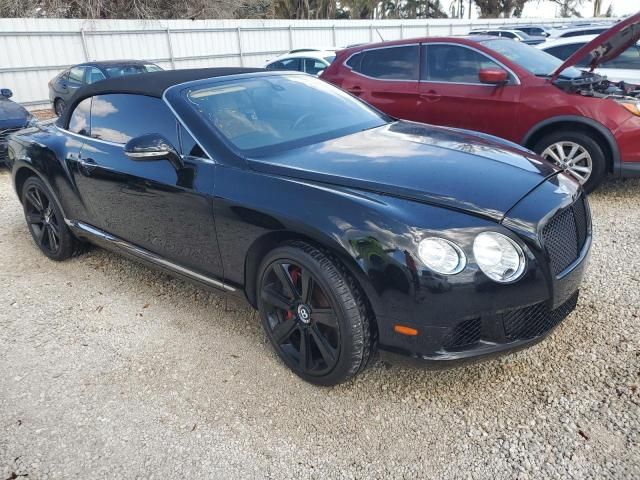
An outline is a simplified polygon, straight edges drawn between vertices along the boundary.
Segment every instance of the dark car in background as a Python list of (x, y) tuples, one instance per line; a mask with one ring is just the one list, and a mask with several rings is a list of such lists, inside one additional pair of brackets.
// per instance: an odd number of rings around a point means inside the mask
[(523, 32), (530, 36), (537, 37), (549, 37), (550, 33), (548, 29), (542, 26), (530, 25), (512, 25), (508, 26), (500, 27), (500, 29), (509, 30), (515, 30)]
[(531, 36), (521, 30), (491, 29), (477, 29), (469, 32), (469, 35), (485, 35), (511, 39), (512, 40), (524, 43), (530, 45), (537, 45), (546, 41), (546, 37), (542, 36), (536, 36), (538, 37)]
[(60, 116), (64, 111), (66, 105), (76, 91), (83, 86), (91, 84), (109, 78), (159, 71), (163, 69), (152, 62), (133, 60), (114, 60), (112, 61), (102, 61), (85, 63), (73, 66), (57, 75), (49, 83), (49, 97), (56, 115)]
[(80, 249), (79, 238), (104, 246), (205, 286), (240, 296), (258, 309), (266, 334), (281, 359), (299, 376), (315, 384), (330, 385), (352, 378), (366, 366), (376, 348), (388, 356), (399, 355), (433, 365), (449, 365), (529, 346), (547, 335), (575, 308), (591, 242), (591, 220), (587, 200), (577, 181), (524, 148), (487, 135), (393, 119), (332, 85), (304, 73), (245, 69), (172, 70), (104, 81), (82, 88), (56, 124), (11, 136), (10, 145), (13, 179), (31, 235), (43, 254), (54, 260), (66, 260)]
[(12, 90), (3, 87), (0, 91), (0, 166), (4, 166), (7, 159), (7, 143), (9, 135), (34, 123), (35, 119), (24, 107), (10, 100), (13, 95)]

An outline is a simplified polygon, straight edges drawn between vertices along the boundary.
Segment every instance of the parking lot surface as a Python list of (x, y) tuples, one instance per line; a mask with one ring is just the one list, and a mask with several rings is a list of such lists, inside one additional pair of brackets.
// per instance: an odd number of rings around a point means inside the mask
[(330, 389), (314, 387), (298, 379), (274, 356), (254, 311), (98, 248), (70, 261), (56, 264), (42, 255), (31, 241), (7, 171), (0, 171), (0, 480), (20, 478), (375, 478), (640, 478), (640, 181), (608, 182), (591, 197), (595, 231), (591, 260), (577, 310), (543, 343), (517, 354), (455, 370), (437, 372), (390, 366), (379, 361), (353, 382)]

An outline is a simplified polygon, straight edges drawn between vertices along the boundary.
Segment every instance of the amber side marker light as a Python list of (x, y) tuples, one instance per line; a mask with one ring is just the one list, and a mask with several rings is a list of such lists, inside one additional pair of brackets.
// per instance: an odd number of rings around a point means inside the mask
[(417, 336), (418, 334), (418, 330), (413, 328), (401, 325), (394, 325), (394, 331), (399, 334), (409, 336)]

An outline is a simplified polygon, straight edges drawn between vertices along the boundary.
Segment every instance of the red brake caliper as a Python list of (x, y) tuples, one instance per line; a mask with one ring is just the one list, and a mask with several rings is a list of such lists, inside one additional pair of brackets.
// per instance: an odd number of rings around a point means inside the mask
[[(293, 285), (297, 285), (299, 280), (301, 276), (301, 270), (299, 267), (295, 266), (289, 266), (289, 273), (291, 277)], [(285, 315), (286, 320), (290, 320), (294, 318), (294, 314), (295, 315), (293, 311), (287, 311), (286, 316)]]

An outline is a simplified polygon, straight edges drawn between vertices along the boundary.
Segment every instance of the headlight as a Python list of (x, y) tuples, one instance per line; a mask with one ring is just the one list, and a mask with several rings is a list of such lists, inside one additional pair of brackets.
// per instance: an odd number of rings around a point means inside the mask
[(466, 257), (461, 249), (457, 245), (450, 241), (437, 237), (430, 237), (422, 240), (419, 244), (418, 251), (418, 255), (422, 262), (429, 268), (437, 273), (448, 275), (456, 274), (463, 270), (466, 265)]
[(476, 262), (480, 268), (488, 277), (497, 282), (504, 283), (509, 283), (518, 279), (523, 273), (525, 268), (526, 262), (524, 254), (520, 246), (508, 237), (502, 234), (495, 232), (482, 232), (474, 239), (473, 250)]
[(640, 116), (640, 102), (626, 101), (620, 101), (619, 104), (631, 113), (637, 116)]

